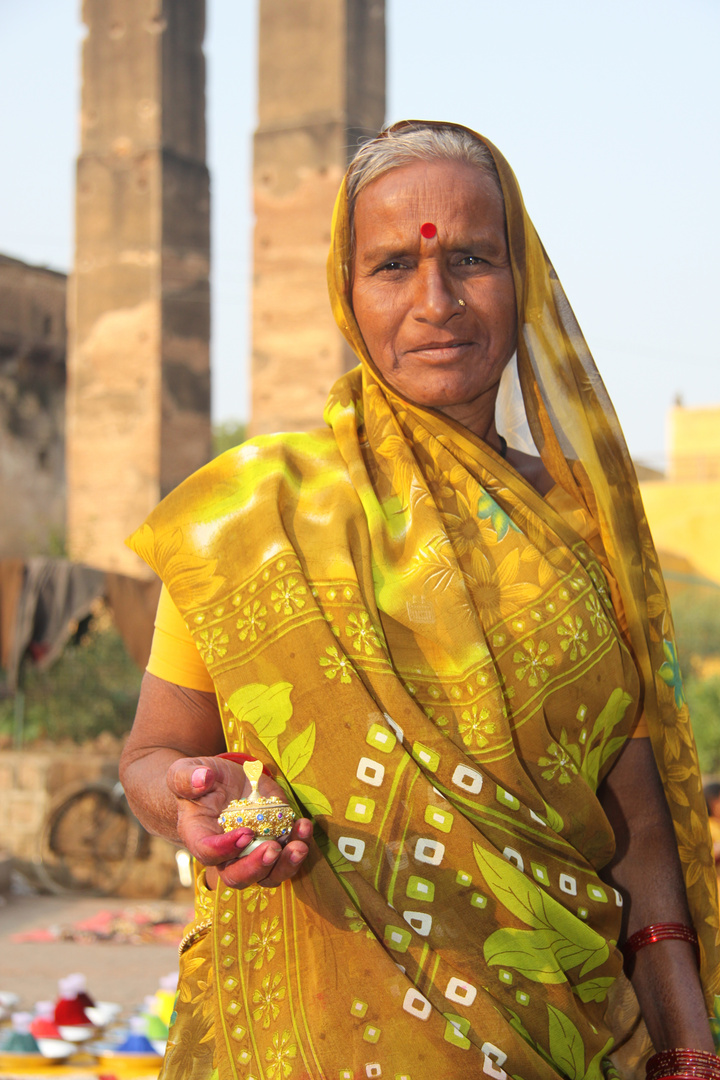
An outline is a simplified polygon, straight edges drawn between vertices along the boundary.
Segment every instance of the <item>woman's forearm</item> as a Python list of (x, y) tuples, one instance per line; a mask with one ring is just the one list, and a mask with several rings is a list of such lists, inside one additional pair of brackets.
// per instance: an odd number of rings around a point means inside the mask
[[(614, 858), (600, 875), (623, 895), (623, 940), (648, 925), (659, 923), (677, 923), (692, 926), (674, 831), (649, 739), (636, 739), (629, 743), (599, 793), (603, 807), (614, 829), (617, 844)], [(713, 1043), (693, 945), (686, 942), (671, 940), (651, 944), (639, 950), (628, 964), (629, 973), (650, 1035), (656, 1050), (685, 1047), (713, 1052)]]
[[(707, 1011), (699, 978), (695, 948), (686, 941), (668, 940), (648, 944), (628, 960), (627, 967), (647, 1028), (656, 1050), (685, 1047), (713, 1052), (713, 1042), (707, 1018)], [(692, 927), (672, 826), (669, 821), (655, 828), (647, 828), (629, 843), (625, 855), (602, 876), (623, 895), (627, 914), (624, 939), (640, 929), (656, 923), (675, 923)]]
[(185, 756), (178, 750), (163, 747), (147, 751), (141, 756), (124, 755), (121, 764), (120, 777), (132, 811), (147, 831), (175, 843), (181, 843), (177, 832), (178, 800), (168, 787), (166, 779), (168, 769), (173, 762)]
[(120, 765), (120, 775), (132, 810), (148, 831), (177, 843), (178, 797), (168, 786), (167, 775), (169, 767), (178, 759), (217, 755), (225, 749), (225, 740), (214, 695), (181, 687), (146, 673), (143, 678), (135, 723), (124, 748)]
[(663, 941), (650, 946), (638, 953), (631, 980), (639, 1002), (644, 1020), (656, 1051), (685, 1048), (714, 1053), (714, 1044), (708, 1020), (693, 947), (680, 941)]

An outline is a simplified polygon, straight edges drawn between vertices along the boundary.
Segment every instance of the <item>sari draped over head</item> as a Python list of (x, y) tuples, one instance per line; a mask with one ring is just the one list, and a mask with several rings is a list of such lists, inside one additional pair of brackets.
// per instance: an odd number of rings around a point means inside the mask
[(271, 763), (289, 797), (315, 824), (315, 845), (300, 875), (277, 889), (208, 890), (199, 874), (196, 919), (185, 939), (177, 1011), (163, 1075), (266, 1080), (426, 1080), (431, 1077), (599, 1078), (614, 1073), (610, 1059), (619, 1038), (608, 999), (625, 983), (619, 949), (622, 898), (598, 876), (614, 852), (613, 834), (595, 793), (643, 711), (674, 822), (710, 1005), (718, 980), (718, 912), (700, 777), (679, 672), (665, 590), (628, 454), (614, 411), (555, 274), (523, 206), (515, 176), (489, 142), (502, 185), (518, 312), (518, 354), (503, 393), (521, 420), (505, 426), (509, 443), (524, 428), (557, 485), (544, 499), (494, 450), (445, 415), (405, 401), (383, 381), (367, 353), (349, 302), (350, 232), (344, 184), (334, 214), (329, 283), (335, 319), (362, 362), (331, 389), (322, 431), (259, 437), (213, 461), (165, 499), (129, 542), (168, 585), (214, 680), (229, 750), (251, 751)]

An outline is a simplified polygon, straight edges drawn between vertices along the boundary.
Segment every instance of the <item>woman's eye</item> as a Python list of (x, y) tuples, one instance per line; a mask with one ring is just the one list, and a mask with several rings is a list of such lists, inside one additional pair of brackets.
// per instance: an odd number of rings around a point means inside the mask
[(381, 271), (393, 271), (405, 268), (405, 264), (396, 260), (392, 260), (387, 263), (382, 265), (379, 269)]
[(472, 255), (468, 255), (463, 257), (460, 261), (460, 265), (467, 266), (479, 266), (485, 264), (486, 260), (485, 260), (478, 256)]

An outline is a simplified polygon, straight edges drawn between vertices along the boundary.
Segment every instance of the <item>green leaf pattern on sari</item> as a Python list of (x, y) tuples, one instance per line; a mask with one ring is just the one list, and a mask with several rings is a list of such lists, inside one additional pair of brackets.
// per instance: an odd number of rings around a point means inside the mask
[(279, 682), (269, 686), (262, 684), (252, 684), (242, 687), (230, 697), (228, 705), (239, 721), (252, 726), (260, 739), (275, 760), (279, 762), (283, 775), (277, 778), (290, 797), (293, 792), (302, 803), (305, 811), (313, 817), (332, 814), (332, 808), (328, 799), (320, 790), (309, 784), (297, 782), (297, 778), (309, 764), (315, 748), (316, 727), (313, 721), (280, 751), (279, 738), (284, 732), (293, 712), (290, 694), (293, 688), (291, 683)]
[(549, 1043), (551, 1055), (554, 1061), (571, 1080), (585, 1080), (585, 1060), (584, 1045), (581, 1035), (570, 1019), (563, 1012), (551, 1005), (548, 1005), (549, 1023)]
[(315, 743), (315, 725), (313, 721), (307, 728), (288, 744), (281, 754), (280, 763), (283, 772), (288, 781), (292, 782), (303, 770), (311, 758)]
[(278, 758), (278, 737), (283, 734), (293, 711), (290, 696), (292, 684), (285, 682), (279, 682), (269, 686), (258, 683), (243, 686), (230, 696), (228, 703), (231, 710), (240, 722), (251, 725), (262, 742), (268, 749), (274, 758)]
[(566, 972), (581, 965), (580, 977), (602, 965), (609, 956), (608, 944), (602, 936), (570, 912), (503, 857), (492, 853), (475, 842), (474, 849), (475, 859), (488, 887), (509, 913), (531, 929), (500, 927), (485, 940), (483, 952), (488, 964), (514, 969), (531, 981), (548, 984), (566, 982)]
[[(616, 688), (611, 693), (604, 708), (600, 711), (589, 734), (586, 729), (581, 730), (578, 743), (570, 742), (567, 730), (562, 728), (559, 740), (551, 742), (547, 747), (547, 753), (538, 759), (538, 764), (543, 768), (542, 777), (547, 780), (554, 780), (562, 784), (569, 784), (575, 776), (581, 775), (592, 790), (596, 790), (600, 771), (604, 763), (618, 751), (625, 741), (625, 737), (609, 738), (611, 733), (623, 719), (632, 697), (620, 688)], [(581, 718), (582, 707), (577, 717)]]

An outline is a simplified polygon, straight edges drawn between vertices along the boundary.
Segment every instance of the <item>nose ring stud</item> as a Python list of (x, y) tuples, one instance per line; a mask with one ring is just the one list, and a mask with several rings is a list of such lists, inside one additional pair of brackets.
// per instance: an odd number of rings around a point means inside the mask
[(466, 307), (466, 303), (462, 298), (458, 298), (457, 303), (462, 307)]

